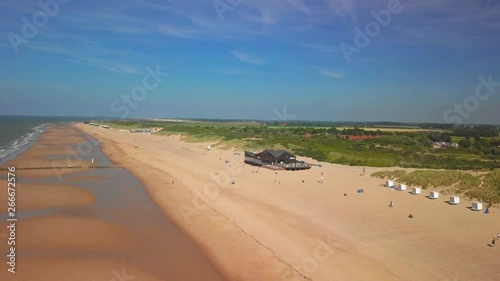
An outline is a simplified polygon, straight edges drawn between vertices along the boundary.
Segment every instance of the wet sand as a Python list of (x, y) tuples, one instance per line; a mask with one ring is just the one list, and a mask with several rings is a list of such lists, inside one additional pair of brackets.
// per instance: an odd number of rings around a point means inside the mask
[[(184, 143), (179, 136), (164, 137), (144, 134), (133, 134), (81, 125), (76, 125), (102, 141), (103, 150), (115, 164), (123, 164), (142, 182), (151, 198), (175, 224), (199, 246), (219, 270), (234, 280), (416, 280), (497, 280), (500, 275), (499, 248), (489, 247), (493, 235), (500, 231), (500, 211), (495, 208), (495, 214), (487, 215), (469, 210), (470, 203), (463, 199), (460, 205), (452, 206), (446, 203), (447, 196), (433, 201), (426, 198), (428, 191), (419, 196), (382, 187), (384, 181), (368, 176), (373, 172), (386, 169), (366, 168), (366, 176), (361, 176), (362, 168), (320, 163), (306, 158), (311, 163), (323, 164), (321, 168), (315, 167), (310, 170), (297, 172), (276, 172), (244, 165), (242, 151), (213, 149), (207, 152), (207, 143)], [(319, 183), (320, 173), (324, 173), (324, 184)], [(391, 200), (396, 204), (392, 209), (387, 206)], [(355, 192), (362, 187), (365, 192), (359, 195)], [(414, 215), (413, 219), (407, 218), (410, 213)], [(236, 185), (229, 184), (234, 178)]]
[[(16, 274), (7, 272), (6, 258), (8, 246), (4, 236), (0, 236), (0, 257), (3, 261), (0, 266), (0, 280), (173, 280), (224, 280), (199, 249), (178, 230), (150, 200), (139, 181), (122, 168), (96, 169), (85, 168), (79, 169), (44, 170), (16, 170), (16, 213), (18, 220), (16, 224)], [(88, 167), (93, 157), (95, 165), (108, 165), (112, 163), (100, 152), (99, 143), (69, 125), (49, 127), (33, 146), (15, 159), (6, 163), (1, 167), (72, 166)], [(6, 171), (0, 171), (0, 228), (3, 235), (6, 229), (7, 193)]]

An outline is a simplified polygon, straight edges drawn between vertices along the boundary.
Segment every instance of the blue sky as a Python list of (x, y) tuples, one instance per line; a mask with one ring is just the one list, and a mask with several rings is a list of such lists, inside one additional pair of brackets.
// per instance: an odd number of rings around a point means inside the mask
[[(500, 2), (484, 0), (401, 0), (311, 0), (199, 0), (171, 1), (107, 0), (71, 1), (41, 0), (42, 3), (57, 3), (58, 9), (43, 22), (43, 10), (38, 1), (19, 0), (0, 2), (0, 29), (3, 35), (0, 45), (0, 58), (3, 63), (0, 73), (1, 114), (93, 115), (106, 116), (151, 117), (324, 120), (345, 121), (457, 122), (470, 123), (500, 123), (500, 85), (493, 83), (487, 98), (475, 99), (475, 90), (480, 83), (478, 77), (500, 82)], [(147, 90), (145, 98), (130, 105), (121, 101), (122, 96), (127, 95), (149, 75), (147, 67), (170, 73), (151, 90)], [(373, 27), (374, 13), (390, 15), (390, 20), (376, 24), (380, 30), (372, 30), (369, 45), (356, 44), (357, 28), (366, 32), (367, 25)], [(23, 33), (24, 17), (31, 24), (38, 20), (39, 29), (32, 34)], [(347, 60), (343, 46), (358, 48)], [(111, 106), (117, 100), (129, 109), (118, 111)], [(469, 101), (464, 113), (456, 111), (454, 105), (462, 106)]]

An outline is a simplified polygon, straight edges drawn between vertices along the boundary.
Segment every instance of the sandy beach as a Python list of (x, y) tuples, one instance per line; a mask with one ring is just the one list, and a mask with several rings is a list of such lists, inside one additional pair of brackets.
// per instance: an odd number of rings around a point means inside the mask
[[(10, 251), (7, 229), (7, 171), (1, 171), (0, 216), (0, 252), (2, 262), (0, 266), (0, 280), (65, 280), (110, 280), (206, 280), (223, 281), (222, 277), (198, 248), (175, 227), (151, 201), (138, 181), (122, 168), (91, 169), (87, 166), (95, 159), (97, 165), (111, 164), (100, 152), (98, 143), (68, 125), (53, 125), (48, 127), (35, 144), (16, 158), (4, 164), (2, 168), (13, 166), (19, 168), (16, 172), (16, 216), (15, 239), (16, 255), (15, 274), (7, 271), (10, 265), (5, 262)], [(69, 166), (82, 168), (53, 170), (49, 169), (25, 170), (20, 168), (39, 167), (67, 167)], [(87, 152), (82, 148), (89, 143), (93, 144)]]
[[(408, 192), (400, 192), (381, 186), (385, 181), (368, 176), (373, 172), (386, 169), (366, 168), (366, 175), (361, 175), (362, 168), (327, 164), (304, 171), (290, 172), (259, 169), (243, 164), (243, 151), (213, 149), (206, 151), (207, 143), (184, 143), (179, 136), (164, 137), (153, 135), (127, 133), (79, 124), (77, 127), (89, 133), (101, 142), (104, 153), (116, 164), (122, 165), (141, 181), (150, 197), (169, 219), (198, 246), (216, 268), (229, 280), (475, 280), (498, 280), (500, 251), (498, 247), (487, 246), (495, 234), (500, 231), (500, 211), (487, 215), (469, 210), (470, 202), (464, 201), (454, 206), (447, 204), (448, 197), (431, 200), (425, 197), (429, 192), (424, 190), (422, 195), (412, 195)], [(387, 207), (391, 200), (396, 205), (392, 208)], [(322, 172), (324, 176), (324, 184), (319, 182)], [(356, 194), (358, 188), (364, 189), (364, 193)], [(413, 219), (408, 218), (408, 214), (414, 214)], [(312, 159), (302, 159), (314, 163)]]

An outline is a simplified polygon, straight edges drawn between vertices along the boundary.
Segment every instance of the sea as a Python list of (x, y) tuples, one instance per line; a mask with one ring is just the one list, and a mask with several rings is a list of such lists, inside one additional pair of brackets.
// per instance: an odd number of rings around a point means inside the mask
[(24, 151), (33, 144), (44, 130), (47, 125), (53, 123), (62, 123), (81, 122), (93, 120), (104, 120), (110, 118), (92, 117), (88, 117), (44, 116), (4, 116), (0, 115), (0, 165), (16, 156)]

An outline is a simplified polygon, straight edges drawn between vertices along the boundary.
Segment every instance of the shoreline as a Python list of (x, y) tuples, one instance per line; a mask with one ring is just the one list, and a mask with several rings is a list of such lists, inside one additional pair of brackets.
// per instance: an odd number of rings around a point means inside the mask
[[(18, 257), (16, 274), (7, 278), (6, 263), (0, 266), (0, 279), (4, 276), (9, 280), (28, 280), (33, 276), (40, 276), (39, 280), (109, 280), (118, 274), (134, 275), (139, 280), (171, 280), (171, 276), (176, 276), (176, 280), (199, 280), (202, 276), (205, 280), (218, 281), (223, 280), (199, 249), (170, 222), (150, 199), (141, 185), (129, 172), (122, 168), (104, 169), (81, 168), (62, 171), (50, 170), (16, 170), (17, 183), (16, 190), (16, 211), (17, 253)], [(79, 158), (67, 151), (69, 147), (76, 148), (78, 143), (84, 143), (89, 141), (82, 132), (69, 125), (52, 124), (30, 148), (2, 166), (35, 166), (45, 163), (63, 162), (71, 158), (77, 159), (83, 164), (90, 164), (89, 157), (95, 158), (98, 164), (107, 161), (98, 144), (91, 150), (89, 155)], [(74, 269), (70, 271), (62, 268), (53, 269), (50, 265), (54, 262), (61, 262)], [(0, 210), (0, 226), (5, 227), (7, 215), (7, 208)], [(1, 192), (0, 197), (0, 206), (7, 206), (7, 192)], [(0, 252), (4, 258), (7, 253), (6, 244), (0, 243)], [(1, 173), (0, 180), (1, 186), (7, 186), (5, 175)], [(90, 267), (94, 270), (83, 270)]]
[[(7, 148), (2, 151), (5, 151), (14, 150), (5, 155), (0, 157), (0, 165), (2, 165), (22, 154), (35, 144), (40, 136), (45, 130), (45, 128), (50, 124), (41, 124), (43, 125), (36, 126), (33, 131), (29, 134), (33, 134), (33, 138), (31, 139), (25, 144), (18, 148)], [(22, 141), (27, 138), (24, 136), (17, 140), (18, 141), (22, 142)]]
[[(105, 152), (115, 164), (122, 164), (142, 182), (148, 194), (169, 219), (194, 242), (218, 268), (227, 273), (230, 280), (255, 280), (256, 276), (262, 280), (328, 280), (333, 276), (346, 280), (364, 280), (370, 275), (376, 280), (443, 280), (455, 274), (455, 279), (473, 275), (462, 268), (455, 273), (439, 260), (452, 260), (482, 269), (483, 280), (494, 280), (500, 270), (489, 265), (488, 260), (494, 259), (494, 251), (484, 247), (475, 237), (482, 237), (483, 242), (489, 239), (488, 232), (494, 232), (499, 221), (497, 216), (487, 216), (464, 209), (462, 203), (454, 207), (420, 197), (379, 187), (383, 180), (359, 175), (359, 168), (325, 163), (323, 167), (303, 172), (278, 173), (263, 170), (258, 174), (251, 173), (252, 168), (241, 164), (231, 150), (214, 149), (210, 152), (205, 152), (202, 144), (184, 143), (178, 138), (139, 134), (124, 134), (112, 129), (106, 131), (76, 125), (81, 129), (92, 134), (103, 143)], [(307, 266), (316, 251), (332, 251), (325, 260), (313, 259), (319, 265), (313, 270)], [(318, 171), (325, 171), (326, 180), (336, 184), (326, 189), (314, 182)], [(455, 217), (460, 218), (477, 232), (475, 236), (455, 223)], [(393, 199), (399, 211), (392, 211), (385, 205)], [(356, 195), (354, 191), (363, 186), (366, 194)], [(228, 183), (231, 177), (237, 179), (234, 188)], [(468, 250), (470, 257), (461, 257), (464, 248)], [(416, 257), (414, 261), (408, 261), (408, 251)], [(408, 213), (414, 213), (417, 219), (407, 219)], [(272, 185), (275, 178), (281, 181), (281, 185)], [(242, 254), (230, 253), (233, 248), (239, 250)], [(302, 176), (306, 181), (306, 185), (299, 183)], [(387, 168), (370, 168), (370, 170), (387, 170)], [(221, 161), (227, 157), (229, 166)], [(342, 196), (344, 192), (350, 193), (347, 198)], [(433, 237), (434, 242), (423, 238)]]

